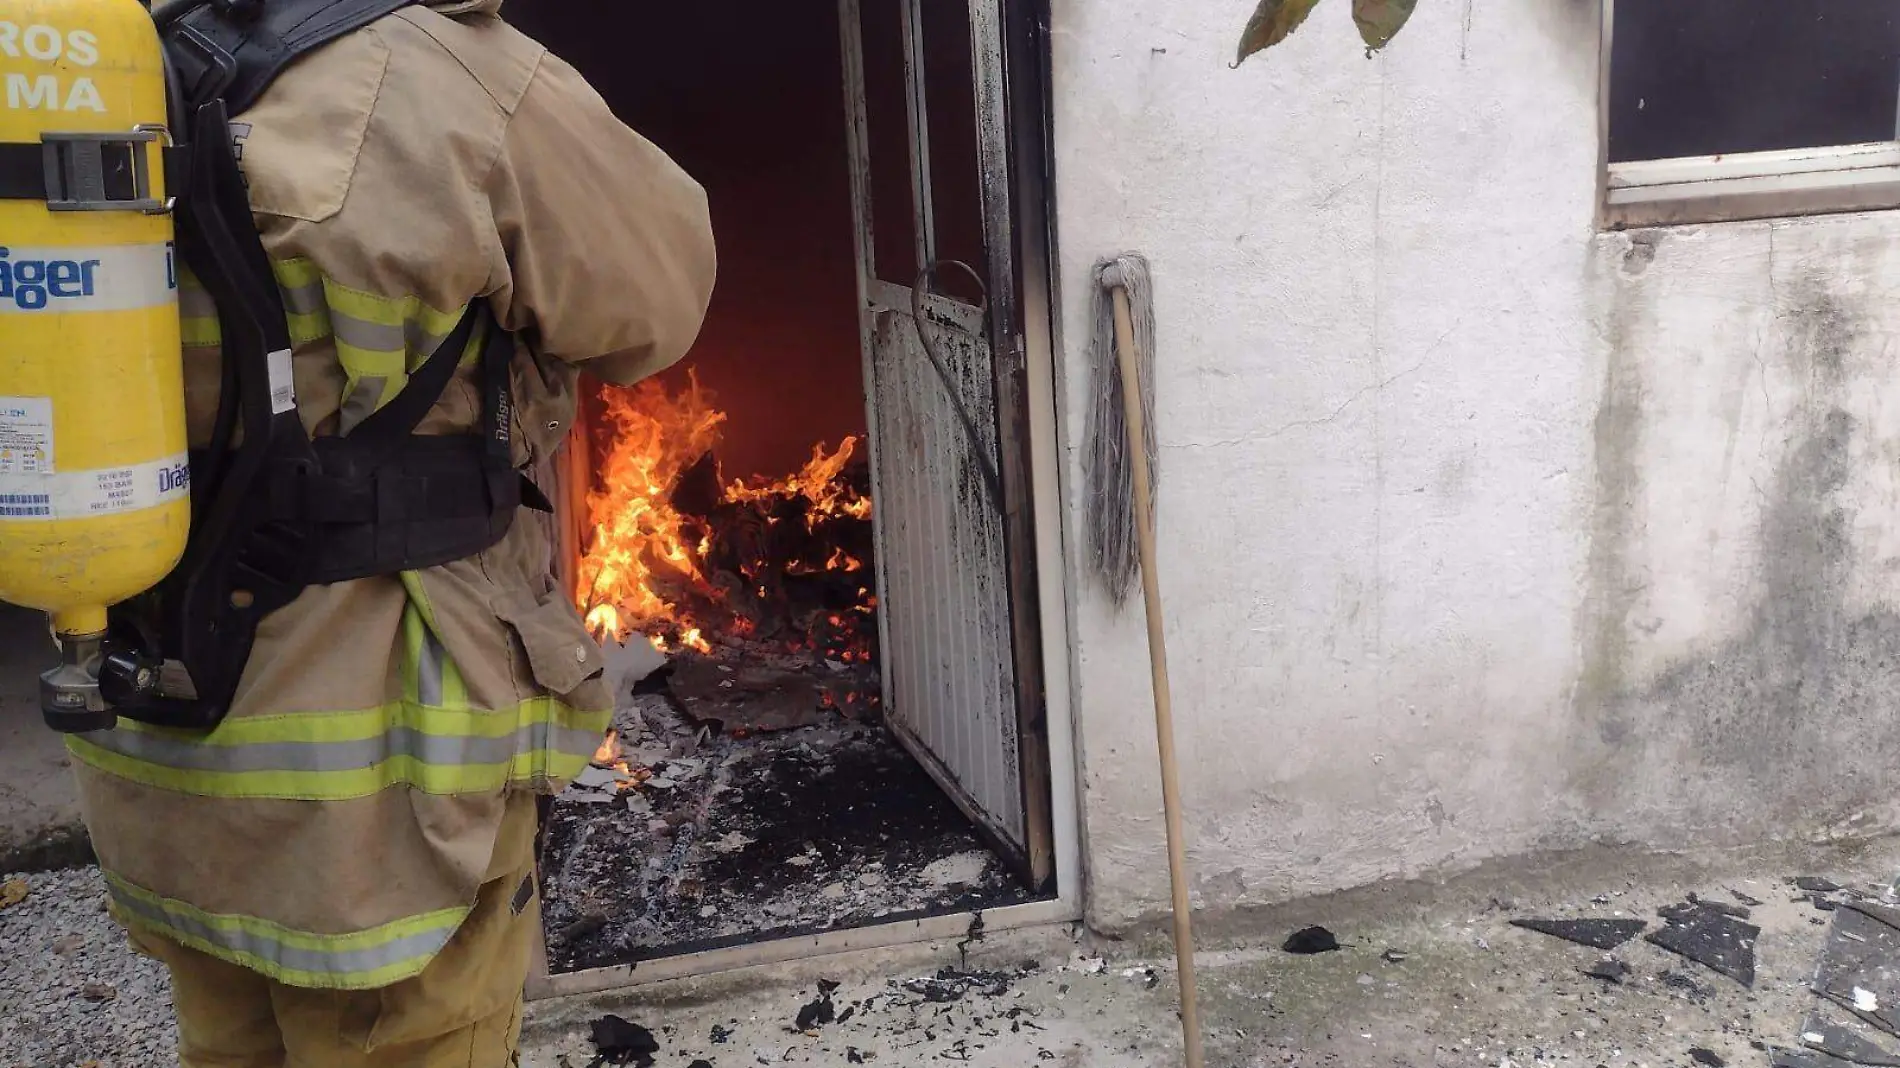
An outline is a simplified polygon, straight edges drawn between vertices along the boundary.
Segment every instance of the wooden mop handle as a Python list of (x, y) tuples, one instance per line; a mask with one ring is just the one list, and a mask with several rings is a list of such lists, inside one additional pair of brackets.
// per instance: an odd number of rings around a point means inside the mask
[(1190, 902), (1162, 608), (1160, 597), (1147, 437), (1129, 297), (1125, 288), (1115, 287), (1112, 292), (1116, 345), (1131, 458), (1134, 505), (1147, 627), (1172, 893), (1172, 910), (1187, 1068), (1203, 1068), (1203, 1054), (1193, 957)]

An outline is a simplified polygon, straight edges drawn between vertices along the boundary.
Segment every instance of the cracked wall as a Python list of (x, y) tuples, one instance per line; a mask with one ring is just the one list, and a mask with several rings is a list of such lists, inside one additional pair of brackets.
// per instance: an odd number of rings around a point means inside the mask
[[(1064, 297), (1063, 398), (1073, 413), (1085, 401), (1088, 267), (1094, 258), (1133, 248), (1151, 257), (1157, 300), (1163, 582), (1197, 893), (1212, 908), (1259, 904), (1387, 879), (1449, 872), (1500, 856), (1610, 842), (1670, 848), (1889, 827), (1900, 734), (1883, 713), (1900, 695), (1900, 616), (1893, 615), (1900, 537), (1892, 534), (1900, 413), (1889, 413), (1892, 332), (1900, 327), (1900, 218), (1868, 216), (1604, 236), (1592, 228), (1597, 162), (1595, 5), (1575, 0), (1425, 7), (1381, 56), (1364, 60), (1344, 4), (1324, 4), (1294, 38), (1237, 71), (1226, 66), (1244, 11), (1054, 0), (1056, 199)], [(1117, 614), (1081, 572), (1071, 575), (1091, 920), (1112, 928), (1166, 907), (1166, 873), (1140, 606)], [(1069, 472), (1082, 420), (1066, 419)]]

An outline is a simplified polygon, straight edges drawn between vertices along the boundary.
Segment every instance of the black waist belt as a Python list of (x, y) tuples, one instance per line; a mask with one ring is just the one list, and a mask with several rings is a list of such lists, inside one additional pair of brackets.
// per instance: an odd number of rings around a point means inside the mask
[[(412, 437), (369, 470), (362, 465), (362, 452), (346, 438), (319, 438), (312, 443), (316, 468), (294, 468), (268, 478), (270, 519), (308, 526), (312, 533), (309, 584), (324, 584), (433, 566), (472, 556), (494, 545), (507, 533), (517, 508), (524, 504), (541, 511), (551, 510), (540, 490), (511, 468), (497, 464), (483, 438), (470, 435)], [(203, 469), (205, 455), (193, 452), (193, 469)]]

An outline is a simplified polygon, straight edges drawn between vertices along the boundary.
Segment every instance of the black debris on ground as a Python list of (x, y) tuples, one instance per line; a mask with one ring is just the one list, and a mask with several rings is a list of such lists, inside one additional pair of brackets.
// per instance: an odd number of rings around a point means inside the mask
[(1817, 1051), (1802, 1049), (1789, 1049), (1777, 1048), (1770, 1051), (1771, 1061), (1771, 1068), (1857, 1068), (1852, 1062)]
[(692, 1061), (686, 1068), (714, 1068), (713, 1063), (703, 1058)]
[(1900, 1057), (1877, 1043), (1842, 1025), (1830, 1022), (1817, 1015), (1809, 1019), (1803, 1028), (1802, 1042), (1811, 1049), (1843, 1059), (1868, 1068), (1900, 1068)]
[(1642, 933), (1647, 926), (1645, 921), (1633, 919), (1531, 919), (1511, 919), (1512, 926), (1544, 934), (1580, 945), (1606, 951), (1618, 948)]
[(1034, 965), (1026, 965), (1014, 972), (992, 971), (968, 971), (946, 967), (931, 976), (907, 980), (897, 985), (905, 991), (920, 997), (927, 1003), (947, 1004), (960, 1001), (971, 995), (989, 998), (998, 998), (1009, 992), (1014, 982), (1035, 970)]
[(1727, 891), (1736, 901), (1745, 906), (1752, 908), (1760, 907), (1764, 905), (1764, 901), (1747, 894), (1731, 889)]
[(1665, 986), (1681, 991), (1692, 999), (1704, 1000), (1714, 996), (1714, 990), (1697, 982), (1692, 978), (1679, 972), (1669, 971), (1659, 976), (1659, 981)]
[(802, 1032), (809, 1032), (816, 1028), (834, 1023), (838, 1019), (833, 999), (833, 995), (840, 985), (835, 981), (820, 980), (818, 997), (801, 1008), (796, 1018), (795, 1029)]
[(1392, 948), (1385, 951), (1381, 958), (1388, 964), (1400, 964), (1407, 960), (1409, 955), (1403, 950)]
[(1607, 957), (1582, 970), (1584, 975), (1613, 984), (1619, 984), (1631, 974), (1631, 969), (1621, 961), (1614, 958)]
[(1296, 955), (1313, 955), (1341, 950), (1341, 946), (1333, 932), (1323, 927), (1313, 926), (1298, 931), (1291, 935), (1283, 945), (1284, 952)]
[(1714, 1052), (1705, 1048), (1697, 1048), (1689, 1049), (1689, 1055), (1695, 1063), (1711, 1068), (1726, 1068), (1726, 1060)]
[(1687, 899), (1690, 904), (1712, 909), (1738, 919), (1746, 920), (1751, 919), (1751, 913), (1748, 907), (1707, 900), (1692, 892), (1687, 895)]
[(714, 1024), (710, 1030), (709, 1041), (713, 1044), (725, 1044), (729, 1042), (733, 1034), (732, 1030), (722, 1025)]
[(1803, 876), (1791, 879), (1791, 884), (1797, 889), (1807, 893), (1831, 894), (1841, 891), (1844, 887), (1828, 879), (1811, 876)]
[(1838, 908), (1814, 983), (1816, 993), (1865, 1023), (1900, 1038), (1900, 911), (1881, 905), (1853, 901)]
[(633, 1065), (639, 1068), (650, 1068), (660, 1047), (652, 1032), (646, 1028), (616, 1015), (609, 1014), (594, 1020), (591, 1029), (591, 1039), (602, 1063), (616, 1065)]
[(1755, 978), (1755, 946), (1760, 934), (1758, 927), (1718, 909), (1706, 905), (1685, 903), (1666, 907), (1659, 912), (1665, 922), (1662, 928), (1646, 936), (1646, 941), (1733, 979), (1751, 989)]

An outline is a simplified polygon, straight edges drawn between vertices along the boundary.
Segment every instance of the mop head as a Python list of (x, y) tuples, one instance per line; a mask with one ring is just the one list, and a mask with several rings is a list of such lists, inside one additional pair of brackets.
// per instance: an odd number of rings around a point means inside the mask
[(1153, 367), (1155, 331), (1149, 270), (1145, 259), (1131, 252), (1097, 263), (1092, 304), (1093, 328), (1090, 347), (1091, 378), (1083, 457), (1090, 564), (1118, 608), (1126, 601), (1139, 571), (1139, 555), (1133, 499), (1133, 448), (1129, 440), (1115, 336), (1112, 290), (1125, 288), (1129, 298), (1139, 374), (1140, 400), (1145, 426), (1147, 465), (1152, 485), (1158, 472), (1155, 441)]

